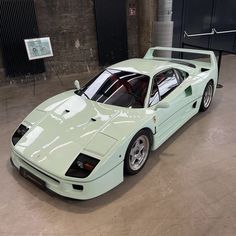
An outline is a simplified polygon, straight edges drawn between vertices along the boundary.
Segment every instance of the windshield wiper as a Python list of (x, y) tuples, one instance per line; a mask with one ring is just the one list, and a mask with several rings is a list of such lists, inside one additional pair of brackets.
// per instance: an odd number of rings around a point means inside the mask
[[(80, 89), (76, 91), (76, 94), (79, 95), (83, 94), (83, 96), (84, 94), (87, 99), (90, 99), (86, 93), (81, 89)], [(81, 93), (79, 94), (78, 93), (79, 91)]]
[(107, 71), (111, 76), (115, 75), (112, 73), (107, 69), (104, 70)]
[[(139, 104), (143, 105), (141, 101), (140, 102), (140, 97), (136, 95), (133, 91), (131, 84), (129, 82), (122, 79), (116, 74), (111, 73), (107, 68), (106, 71), (110, 74), (112, 75), (110, 76), (116, 76), (116, 78), (121, 85), (123, 85), (129, 95), (130, 95), (134, 98), (136, 102), (141, 103)], [(104, 93), (103, 95), (105, 95)]]

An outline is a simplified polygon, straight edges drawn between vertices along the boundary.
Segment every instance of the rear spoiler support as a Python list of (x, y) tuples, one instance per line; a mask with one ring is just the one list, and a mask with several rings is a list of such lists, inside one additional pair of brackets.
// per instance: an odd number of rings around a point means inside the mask
[(155, 50), (160, 51), (176, 52), (185, 53), (200, 54), (209, 56), (212, 69), (214, 68), (218, 70), (217, 61), (215, 55), (213, 51), (201, 50), (191, 49), (183, 48), (179, 48), (161, 47), (150, 47), (144, 57), (144, 59), (153, 59), (157, 58), (153, 56), (153, 54)]

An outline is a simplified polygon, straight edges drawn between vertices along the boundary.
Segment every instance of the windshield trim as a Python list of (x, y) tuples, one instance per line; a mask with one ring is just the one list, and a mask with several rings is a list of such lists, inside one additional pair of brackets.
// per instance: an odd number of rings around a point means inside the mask
[[(76, 94), (80, 96), (85, 97), (90, 100), (100, 103), (129, 108), (130, 106), (133, 108), (145, 108), (151, 79), (148, 75), (131, 72), (106, 68), (93, 78), (86, 83), (81, 89), (76, 91)], [(119, 93), (118, 93), (121, 89), (125, 90)], [(88, 93), (88, 88), (90, 90)], [(114, 71), (115, 73), (111, 73)], [(110, 74), (110, 76), (107, 75)], [(101, 77), (101, 79), (98, 78)]]

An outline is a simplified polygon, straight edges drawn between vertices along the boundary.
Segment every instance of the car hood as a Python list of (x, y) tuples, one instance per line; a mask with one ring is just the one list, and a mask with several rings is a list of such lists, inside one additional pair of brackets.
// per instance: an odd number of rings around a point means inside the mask
[(85, 153), (101, 160), (106, 158), (106, 154), (114, 148), (118, 141), (122, 140), (137, 124), (137, 121), (144, 117), (142, 113), (143, 109), (130, 109), (98, 103), (81, 97), (75, 94), (71, 91), (56, 96), (46, 101), (40, 105), (32, 112), (27, 116), (23, 123), (29, 127), (29, 131), (25, 134), (15, 146), (15, 150), (29, 162), (53, 174), (63, 177), (66, 172), (79, 153)]

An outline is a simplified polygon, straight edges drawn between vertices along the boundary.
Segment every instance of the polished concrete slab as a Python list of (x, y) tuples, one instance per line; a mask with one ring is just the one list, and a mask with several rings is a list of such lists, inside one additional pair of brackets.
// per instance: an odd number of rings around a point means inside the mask
[(145, 168), (137, 176), (127, 177), (123, 183), (111, 191), (95, 199), (84, 201), (69, 200), (41, 190), (20, 176), (11, 166), (9, 162), (10, 150), (9, 140), (14, 129), (29, 112), (40, 102), (53, 95), (72, 87), (73, 77), (62, 78), (63, 86), (57, 79), (36, 82), (35, 97), (32, 84), (26, 85), (13, 85), (0, 88), (0, 201), (0, 235), (84, 235), (118, 235), (178, 235), (183, 236), (200, 235), (225, 236), (236, 235), (236, 96), (236, 67), (236, 56), (229, 55), (224, 57), (221, 72), (220, 81), (225, 87), (217, 90), (215, 98), (210, 108), (206, 113), (200, 114), (193, 118), (162, 146), (159, 150), (152, 152)]

